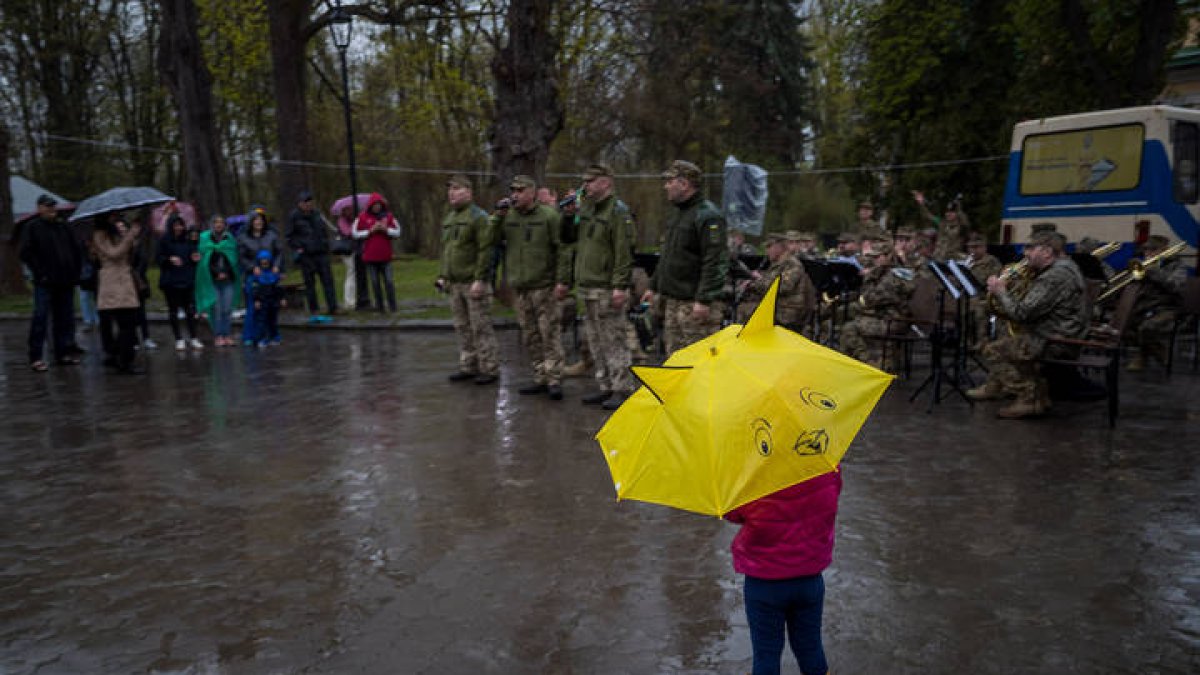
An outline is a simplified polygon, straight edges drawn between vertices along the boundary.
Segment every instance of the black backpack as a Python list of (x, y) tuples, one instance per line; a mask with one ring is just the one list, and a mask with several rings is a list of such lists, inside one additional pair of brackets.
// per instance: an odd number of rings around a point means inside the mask
[(219, 280), (220, 276), (224, 275), (226, 281), (232, 281), (233, 277), (232, 268), (227, 257), (222, 253), (218, 251), (214, 251), (210, 254), (209, 265), (209, 272), (211, 277), (214, 282)]

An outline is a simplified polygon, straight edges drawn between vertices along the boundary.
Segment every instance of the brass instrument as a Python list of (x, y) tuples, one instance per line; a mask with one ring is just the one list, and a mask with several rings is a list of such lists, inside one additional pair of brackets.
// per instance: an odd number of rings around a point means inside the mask
[(1160, 265), (1163, 261), (1181, 253), (1187, 246), (1186, 242), (1178, 242), (1159, 253), (1144, 260), (1131, 260), (1127, 269), (1113, 276), (1104, 290), (1097, 298), (1096, 303), (1102, 302), (1116, 294), (1131, 282), (1142, 280), (1149, 268)]
[(1012, 281), (1013, 279), (1026, 276), (1029, 271), (1028, 264), (1028, 259), (1025, 258), (1015, 263), (1010, 264), (1004, 267), (999, 276), (1000, 279), (1006, 282)]
[(1122, 247), (1122, 243), (1118, 241), (1113, 241), (1098, 247), (1089, 253), (1098, 260), (1102, 260), (1116, 252)]

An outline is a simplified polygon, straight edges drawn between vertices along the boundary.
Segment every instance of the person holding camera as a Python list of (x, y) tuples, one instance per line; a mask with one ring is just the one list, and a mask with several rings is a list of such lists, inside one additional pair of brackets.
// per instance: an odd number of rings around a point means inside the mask
[(561, 385), (563, 356), (559, 303), (566, 295), (571, 274), (570, 259), (562, 242), (560, 215), (554, 208), (536, 202), (537, 181), (528, 175), (518, 175), (510, 181), (511, 198), (500, 202), (491, 220), (505, 246), (505, 264), (509, 283), (516, 292), (516, 310), (528, 356), (534, 371), (534, 382), (518, 390), (523, 395), (547, 394), (551, 400), (561, 400), (563, 396)]
[(459, 344), (458, 370), (448, 377), (453, 382), (473, 381), (481, 386), (497, 382), (499, 370), (498, 348), (491, 317), (493, 260), (496, 235), (485, 211), (474, 203), (472, 181), (464, 174), (455, 174), (447, 180), (446, 191), (449, 208), (442, 222), (442, 248), (440, 273), (435, 283), (438, 289), (448, 294)]
[(599, 391), (581, 400), (586, 405), (599, 405), (606, 410), (616, 410), (632, 392), (635, 387), (630, 373), (631, 353), (626, 341), (626, 313), (632, 276), (634, 236), (631, 212), (625, 203), (616, 196), (613, 185), (613, 172), (607, 164), (597, 163), (588, 167), (583, 177), (585, 198), (575, 219), (576, 249), (574, 277), (585, 304), (584, 329), (585, 337), (595, 361), (595, 376)]

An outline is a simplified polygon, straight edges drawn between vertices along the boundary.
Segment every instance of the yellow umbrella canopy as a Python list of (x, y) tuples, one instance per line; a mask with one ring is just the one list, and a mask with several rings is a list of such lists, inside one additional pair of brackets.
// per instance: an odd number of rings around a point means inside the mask
[(732, 325), (671, 355), (661, 367), (633, 367), (634, 374), (643, 384), (613, 415), (596, 435), (606, 457), (619, 499), (636, 499), (719, 517), (748, 502), (834, 470), (893, 377), (774, 324), (777, 280), (746, 325)]

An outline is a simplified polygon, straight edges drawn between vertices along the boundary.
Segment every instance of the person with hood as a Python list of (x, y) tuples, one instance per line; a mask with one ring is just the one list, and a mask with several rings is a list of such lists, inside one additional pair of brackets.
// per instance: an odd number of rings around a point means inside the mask
[(290, 214), (285, 235), (303, 275), (310, 321), (315, 323), (329, 320), (319, 314), (319, 305), (316, 290), (316, 279), (320, 279), (329, 315), (336, 314), (338, 309), (330, 261), (327, 224), (316, 209), (313, 193), (307, 189), (299, 194), (297, 208)]
[(216, 346), (231, 346), (235, 343), (231, 335), (231, 323), (235, 291), (239, 284), (238, 256), (237, 245), (234, 238), (228, 231), (225, 217), (217, 215), (211, 219), (209, 229), (200, 235), (198, 250), (201, 258), (196, 268), (195, 291), (196, 306), (199, 313), (208, 315), (212, 324)]
[(281, 339), (278, 324), (278, 313), (280, 308), (286, 304), (278, 285), (281, 277), (273, 268), (273, 260), (269, 251), (263, 250), (257, 254), (255, 266), (247, 276), (246, 291), (250, 304), (254, 309), (255, 333), (258, 337), (257, 346), (280, 345)]
[(70, 349), (74, 342), (74, 288), (78, 283), (84, 260), (83, 250), (71, 226), (57, 215), (55, 199), (43, 193), (36, 199), (38, 216), (25, 226), (25, 233), (19, 251), (19, 258), (31, 271), (34, 290), (34, 307), (28, 341), (30, 366), (34, 371), (45, 372), (49, 368), (43, 357), (48, 321), (53, 326), (53, 347), (56, 359), (60, 364), (71, 365), (80, 363), (78, 358)]
[[(255, 208), (248, 216), (248, 223), (237, 238), (238, 261), (240, 266), (240, 276), (248, 277), (257, 264), (257, 255), (264, 250), (269, 253), (272, 261), (271, 270), (276, 274), (280, 273), (279, 263), (282, 250), (280, 239), (274, 229), (269, 226), (265, 211)], [(255, 327), (254, 306), (251, 298), (246, 294), (244, 299), (246, 311), (243, 321), (243, 344), (249, 346), (257, 342)]]
[(360, 213), (353, 232), (354, 238), (363, 242), (363, 252), (362, 257), (370, 276), (376, 308), (380, 312), (384, 312), (383, 295), (386, 289), (387, 304), (390, 311), (394, 313), (397, 309), (394, 283), (391, 266), (393, 255), (391, 242), (400, 236), (401, 230), (400, 225), (388, 208), (386, 201), (379, 193), (373, 193), (368, 201), (366, 209)]
[[(187, 230), (187, 225), (179, 215), (172, 215), (168, 221), (166, 232), (159, 241), (156, 256), (160, 271), (159, 285), (168, 304), (168, 317), (175, 339), (176, 351), (186, 350), (189, 345), (196, 350), (203, 349), (203, 343), (198, 339), (196, 329), (196, 312), (194, 294), (196, 268), (200, 255)], [(183, 340), (178, 314), (182, 310), (185, 314), (190, 341)]]

